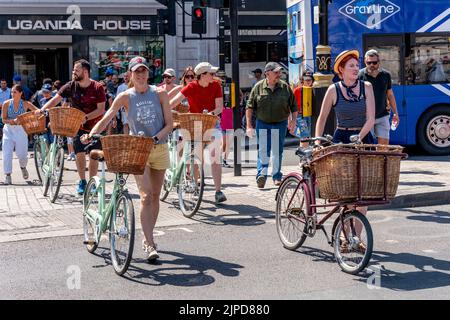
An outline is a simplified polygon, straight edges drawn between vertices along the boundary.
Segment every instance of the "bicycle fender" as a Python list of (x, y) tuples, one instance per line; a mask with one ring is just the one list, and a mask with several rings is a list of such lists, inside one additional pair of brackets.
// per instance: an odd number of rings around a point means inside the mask
[(303, 177), (301, 173), (293, 172), (290, 173), (283, 177), (283, 179), (280, 185), (277, 190), (275, 197), (275, 202), (276, 200), (277, 202), (280, 190), (280, 189), (283, 185), (284, 180), (290, 177), (295, 177), (300, 180), (301, 183), (305, 181), (304, 180)]

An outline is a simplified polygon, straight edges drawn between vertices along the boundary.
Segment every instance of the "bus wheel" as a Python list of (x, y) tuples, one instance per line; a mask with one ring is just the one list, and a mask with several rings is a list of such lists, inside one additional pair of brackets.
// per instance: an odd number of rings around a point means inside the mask
[(417, 137), (419, 145), (428, 153), (434, 155), (450, 155), (450, 106), (442, 106), (434, 107), (423, 114), (419, 122), (418, 129), (418, 135)]

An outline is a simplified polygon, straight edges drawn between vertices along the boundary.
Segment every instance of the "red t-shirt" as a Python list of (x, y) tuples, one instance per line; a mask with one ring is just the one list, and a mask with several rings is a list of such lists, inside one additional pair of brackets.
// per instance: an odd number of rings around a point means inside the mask
[[(87, 115), (97, 109), (97, 104), (102, 103), (106, 101), (106, 97), (104, 88), (99, 82), (92, 80), (90, 85), (86, 88), (81, 87), (78, 82), (74, 81), (70, 81), (59, 90), (58, 93), (61, 97), (66, 98), (72, 107), (76, 108), (82, 111)], [(99, 122), (103, 115), (102, 115), (94, 119), (87, 121), (80, 129), (84, 131), (90, 131), (94, 127), (97, 122)]]
[(192, 113), (202, 113), (205, 108), (209, 112), (214, 110), (216, 106), (215, 101), (216, 98), (222, 98), (223, 95), (221, 86), (219, 82), (215, 81), (211, 83), (206, 87), (203, 87), (199, 85), (198, 81), (193, 81), (180, 91), (187, 98), (189, 105), (189, 111)]
[(301, 115), (302, 115), (302, 88), (300, 87), (298, 87), (294, 89), (293, 93), (295, 97), (298, 107), (298, 114)]

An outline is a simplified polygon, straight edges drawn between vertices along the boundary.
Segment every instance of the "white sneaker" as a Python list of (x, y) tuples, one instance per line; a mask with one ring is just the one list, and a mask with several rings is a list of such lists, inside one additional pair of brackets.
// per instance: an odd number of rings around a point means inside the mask
[(5, 185), (11, 185), (12, 183), (11, 175), (5, 175)]
[(26, 180), (30, 177), (29, 176), (28, 172), (26, 168), (21, 168), (23, 179)]
[(149, 261), (153, 261), (159, 258), (159, 256), (156, 249), (157, 245), (155, 243), (154, 247), (147, 244), (145, 240), (142, 241), (142, 246), (145, 253), (147, 253), (147, 260)]

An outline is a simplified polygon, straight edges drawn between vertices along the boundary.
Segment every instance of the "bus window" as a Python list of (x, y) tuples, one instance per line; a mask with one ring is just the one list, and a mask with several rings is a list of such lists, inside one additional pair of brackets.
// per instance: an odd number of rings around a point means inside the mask
[(384, 46), (378, 45), (380, 46), (369, 46), (368, 50), (373, 49), (378, 51), (380, 58), (382, 68), (389, 72), (391, 74), (392, 84), (395, 85), (401, 85), (400, 54), (400, 49), (399, 45)]
[(407, 85), (415, 85), (439, 83), (446, 83), (450, 82), (450, 45), (449, 38), (450, 34), (445, 35), (439, 35), (415, 36), (415, 40), (409, 49), (409, 56), (405, 60), (405, 76)]

